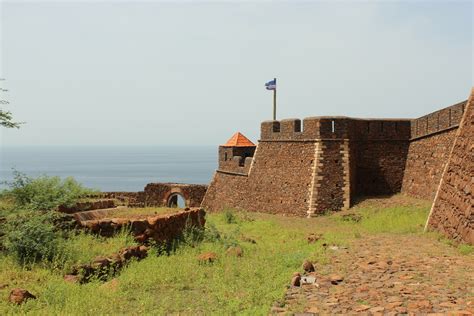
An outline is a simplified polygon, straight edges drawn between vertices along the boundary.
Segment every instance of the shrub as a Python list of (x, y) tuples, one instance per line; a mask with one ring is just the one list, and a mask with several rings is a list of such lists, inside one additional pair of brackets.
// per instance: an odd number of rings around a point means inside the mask
[(463, 255), (468, 255), (472, 253), (474, 253), (474, 246), (466, 244), (461, 244), (458, 246), (459, 252)]
[(79, 183), (71, 177), (66, 178), (62, 180), (58, 177), (41, 176), (37, 178), (33, 179), (18, 171), (14, 171), (14, 178), (12, 182), (5, 183), (11, 188), (2, 192), (3, 196), (13, 197), (16, 205), (23, 208), (34, 210), (52, 210), (56, 208), (60, 205), (64, 205), (69, 207), (74, 205), (78, 199), (86, 195), (95, 192), (85, 188)]
[(39, 214), (30, 212), (30, 213), (20, 215), (9, 220), (6, 225), (5, 246), (8, 252), (17, 259), (20, 264), (31, 264), (42, 260), (51, 261), (58, 255), (59, 245), (59, 236), (53, 224), (54, 214), (48, 213)]
[(223, 214), (225, 222), (228, 224), (238, 223), (237, 222), (237, 218), (232, 210), (225, 210)]
[(204, 240), (208, 241), (209, 242), (215, 242), (220, 241), (221, 237), (221, 234), (214, 224), (209, 222), (206, 222), (206, 225), (204, 233)]
[(202, 241), (203, 241), (204, 237), (204, 228), (202, 227), (197, 226), (193, 225), (189, 218), (188, 218), (182, 233), (182, 242), (187, 245), (194, 247)]

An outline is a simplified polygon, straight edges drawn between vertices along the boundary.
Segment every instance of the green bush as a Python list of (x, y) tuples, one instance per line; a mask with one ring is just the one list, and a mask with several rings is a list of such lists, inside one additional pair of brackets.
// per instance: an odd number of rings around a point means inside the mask
[(72, 206), (82, 197), (88, 194), (95, 192), (84, 187), (71, 177), (66, 178), (62, 180), (58, 177), (41, 176), (37, 178), (33, 179), (18, 171), (14, 171), (14, 178), (12, 182), (5, 183), (11, 188), (2, 192), (2, 197), (12, 197), (16, 205), (23, 208), (33, 210), (55, 210), (59, 205)]
[(233, 211), (231, 210), (225, 210), (223, 214), (225, 222), (228, 224), (233, 224), (237, 223), (237, 218)]
[(58, 255), (59, 249), (59, 235), (53, 223), (55, 214), (49, 213), (38, 214), (37, 212), (33, 213), (22, 214), (9, 220), (6, 225), (5, 242), (6, 250), (22, 264), (30, 264), (41, 261), (51, 261)]

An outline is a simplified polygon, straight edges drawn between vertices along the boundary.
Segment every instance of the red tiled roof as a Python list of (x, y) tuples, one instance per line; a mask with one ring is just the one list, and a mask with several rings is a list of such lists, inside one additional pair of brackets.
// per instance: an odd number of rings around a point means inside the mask
[(255, 144), (253, 143), (247, 138), (242, 134), (239, 132), (237, 132), (226, 142), (227, 143), (221, 146), (230, 147), (255, 147)]

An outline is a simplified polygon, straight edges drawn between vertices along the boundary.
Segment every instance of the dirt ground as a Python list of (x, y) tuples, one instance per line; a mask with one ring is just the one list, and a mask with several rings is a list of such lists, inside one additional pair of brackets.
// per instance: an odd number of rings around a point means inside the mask
[(356, 314), (385, 315), (410, 314), (437, 314), (472, 315), (474, 311), (474, 255), (461, 255), (459, 250), (427, 235), (399, 235), (391, 234), (364, 237), (355, 241), (347, 248), (333, 249), (330, 265), (316, 265), (316, 272), (310, 274), (317, 278), (314, 283), (289, 288), (285, 298), (284, 306), (274, 306), (271, 311), (275, 314), (301, 313), (305, 315), (320, 314)]

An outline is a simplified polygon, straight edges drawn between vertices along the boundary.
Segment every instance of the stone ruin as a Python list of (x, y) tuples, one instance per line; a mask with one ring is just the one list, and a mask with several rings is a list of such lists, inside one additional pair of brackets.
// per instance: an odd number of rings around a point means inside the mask
[(207, 189), (207, 185), (195, 184), (169, 183), (150, 183), (145, 186), (144, 191), (134, 192), (105, 192), (100, 194), (101, 198), (118, 200), (120, 203), (129, 207), (173, 207), (177, 205), (177, 199), (179, 195), (185, 200), (185, 207), (199, 207)]
[[(401, 193), (424, 199), (433, 200), (438, 192), (429, 223), (454, 238), (472, 243), (474, 230), (473, 199), (474, 177), (473, 173), (472, 94), (470, 99), (415, 119), (363, 119), (344, 117), (308, 117), (302, 121), (298, 119), (287, 119), (279, 121), (266, 121), (261, 124), (261, 138), (256, 146), (249, 141), (234, 142), (236, 135), (226, 144), (219, 147), (219, 164), (201, 205), (208, 210), (215, 211), (227, 208), (302, 216), (312, 216), (329, 211), (338, 211), (350, 208), (357, 197), (388, 195)], [(446, 166), (442, 183), (439, 187)]]

